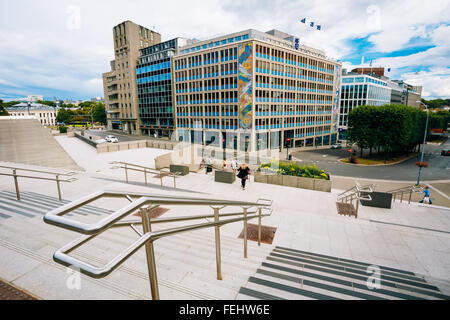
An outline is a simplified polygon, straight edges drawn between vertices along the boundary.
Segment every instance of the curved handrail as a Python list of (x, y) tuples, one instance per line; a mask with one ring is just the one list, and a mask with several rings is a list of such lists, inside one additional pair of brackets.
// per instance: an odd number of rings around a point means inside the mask
[[(219, 205), (238, 206), (261, 207), (266, 207), (271, 205), (252, 202), (225, 200), (217, 199), (173, 196), (157, 195), (153, 195), (144, 193), (140, 193), (113, 191), (99, 191), (92, 194), (53, 210), (48, 213), (44, 216), (44, 222), (73, 231), (88, 235), (96, 234), (102, 232), (123, 218), (140, 208), (148, 204), (155, 205), (159, 205), (164, 204), (168, 205), (172, 204), (177, 205)], [(135, 197), (141, 197), (110, 215), (99, 221), (94, 223), (86, 223), (64, 217), (64, 215), (86, 204), (103, 197), (126, 197), (124, 196)]]
[[(250, 216), (218, 221), (173, 228), (159, 231), (155, 231), (144, 234), (136, 241), (109, 262), (104, 267), (96, 267), (71, 256), (67, 255), (72, 251), (91, 239), (97, 235), (84, 236), (72, 242), (55, 252), (53, 256), (54, 261), (67, 266), (73, 266), (79, 268), (82, 273), (94, 278), (102, 278), (107, 276), (122, 264), (126, 260), (148, 242), (153, 242), (161, 238), (175, 234), (201, 229), (225, 225), (230, 223), (253, 219), (259, 217), (259, 215), (250, 215)], [(260, 215), (263, 217), (272, 215), (268, 214)]]

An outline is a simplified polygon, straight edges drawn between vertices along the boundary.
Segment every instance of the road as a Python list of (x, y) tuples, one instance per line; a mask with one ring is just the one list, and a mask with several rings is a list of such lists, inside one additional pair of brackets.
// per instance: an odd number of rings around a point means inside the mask
[(95, 135), (104, 138), (108, 135), (112, 135), (118, 138), (119, 142), (123, 142), (150, 139), (154, 139), (153, 137), (145, 136), (136, 136), (124, 134), (119, 133), (110, 131), (94, 130), (86, 130), (85, 132), (88, 134)]
[[(349, 154), (346, 147), (339, 150), (327, 149), (308, 151), (292, 152), (294, 158), (307, 164), (315, 163), (322, 169), (327, 171), (332, 175), (360, 178), (389, 180), (398, 181), (417, 181), (419, 169), (415, 164), (420, 159), (420, 155), (402, 163), (394, 165), (372, 167), (351, 165), (338, 162), (338, 159), (347, 158)], [(440, 155), (441, 150), (445, 148), (450, 148), (450, 141), (448, 138), (444, 145), (436, 145), (426, 144), (425, 151), (424, 161), (428, 162), (429, 168), (422, 168), (421, 181), (450, 180), (450, 157), (445, 157)]]

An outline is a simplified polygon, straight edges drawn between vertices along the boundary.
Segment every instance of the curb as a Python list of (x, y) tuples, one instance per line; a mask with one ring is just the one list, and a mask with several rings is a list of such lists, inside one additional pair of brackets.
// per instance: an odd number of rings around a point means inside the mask
[(371, 167), (390, 166), (399, 164), (408, 161), (419, 155), (415, 155), (410, 157), (409, 157), (393, 163), (387, 164), (378, 164), (372, 165), (362, 164), (358, 164), (346, 163), (342, 161), (345, 160), (349, 158), (346, 158), (338, 159), (338, 162), (347, 165), (360, 166)]

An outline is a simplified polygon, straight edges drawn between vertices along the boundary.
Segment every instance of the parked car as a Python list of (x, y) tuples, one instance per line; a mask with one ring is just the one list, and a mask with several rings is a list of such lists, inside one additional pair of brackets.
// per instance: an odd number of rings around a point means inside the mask
[(341, 149), (342, 148), (342, 144), (340, 143), (336, 143), (332, 145), (332, 149)]
[(445, 149), (441, 151), (441, 156), (449, 156), (450, 154), (450, 149)]
[(105, 139), (107, 142), (114, 143), (118, 143), (118, 139), (114, 136), (113, 135), (109, 135), (105, 137)]

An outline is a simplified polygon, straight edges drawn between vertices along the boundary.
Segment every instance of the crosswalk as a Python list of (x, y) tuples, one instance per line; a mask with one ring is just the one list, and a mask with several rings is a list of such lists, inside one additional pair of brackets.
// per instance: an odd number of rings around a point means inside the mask
[[(69, 200), (65, 200), (59, 201), (58, 198), (53, 197), (33, 192), (21, 192), (21, 200), (17, 200), (15, 192), (4, 191), (0, 191), (0, 220), (11, 218), (15, 216), (19, 216), (31, 218), (38, 216), (43, 216), (50, 211), (70, 202)], [(113, 211), (93, 206), (88, 205), (75, 210), (66, 216), (80, 215), (83, 216), (93, 215), (98, 216), (111, 214)]]
[[(256, 271), (255, 275), (250, 277), (246, 286), (240, 289), (237, 299), (260, 299), (264, 300), (279, 299), (299, 300), (303, 299), (336, 300), (409, 300), (450, 299), (450, 297), (442, 293), (439, 288), (427, 282), (424, 277), (408, 271), (382, 266), (373, 266), (367, 263), (281, 247), (275, 247), (266, 259)], [(369, 271), (378, 270), (377, 278), (379, 286), (369, 285), (368, 280), (373, 273)]]

